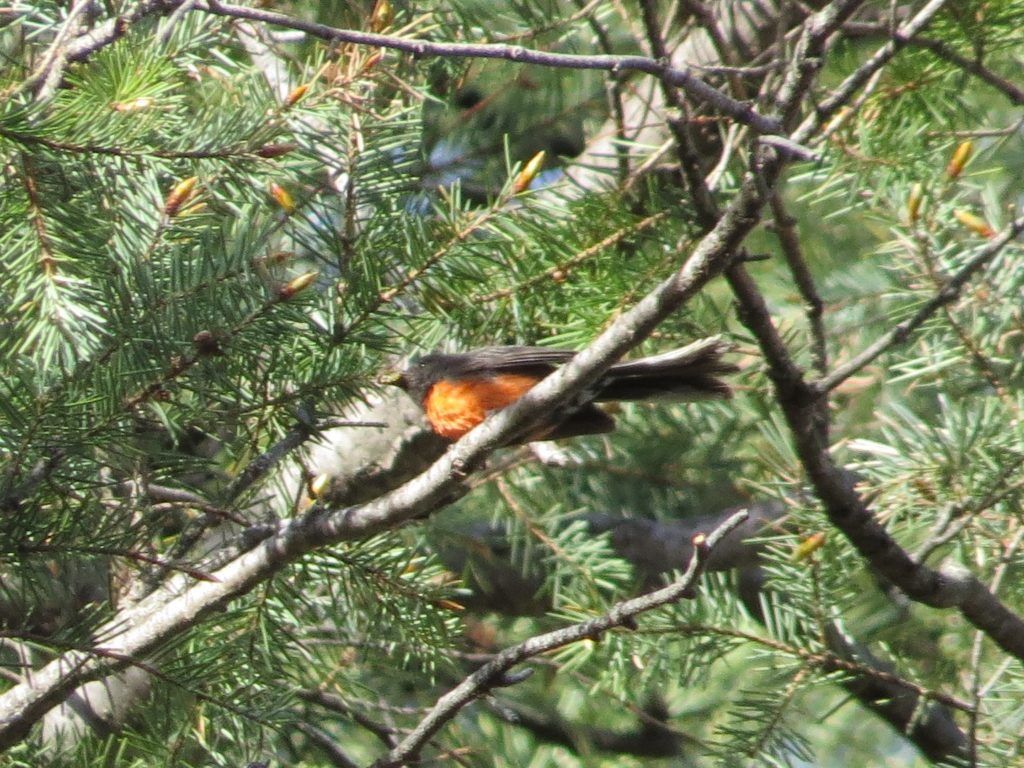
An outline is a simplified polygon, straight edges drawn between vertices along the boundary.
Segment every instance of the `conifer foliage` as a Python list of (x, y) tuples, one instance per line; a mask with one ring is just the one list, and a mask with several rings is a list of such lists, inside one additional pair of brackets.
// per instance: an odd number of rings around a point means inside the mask
[[(24, 2), (0, 8), (0, 766), (380, 766), (894, 765), (1010, 766), (1024, 760), (1024, 542), (1021, 195), (1024, 1), (786, 2), (772, 0), (264, 3), (234, 5), (212, 0)], [(582, 349), (564, 368), (451, 446), (432, 434), (417, 405), (385, 382), (412, 354), (509, 343)], [(532, 423), (578, 406), (590, 385), (619, 358), (660, 353), (715, 334), (729, 344), (731, 400), (614, 405), (615, 433), (517, 446)]]

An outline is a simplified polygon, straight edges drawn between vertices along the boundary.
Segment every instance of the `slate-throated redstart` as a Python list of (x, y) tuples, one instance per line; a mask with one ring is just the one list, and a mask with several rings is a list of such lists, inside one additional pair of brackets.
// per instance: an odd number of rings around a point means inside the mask
[[(402, 388), (422, 406), (435, 432), (446, 439), (456, 440), (481, 423), (490, 413), (512, 404), (539, 382), (576, 354), (571, 350), (521, 346), (497, 346), (477, 349), (463, 354), (432, 353), (413, 359), (404, 372), (384, 380)], [(554, 414), (523, 441), (543, 439), (547, 440), (608, 432), (615, 428), (613, 418), (596, 406), (595, 402), (670, 399), (682, 400), (709, 397), (725, 398), (731, 395), (730, 386), (716, 376), (737, 370), (735, 366), (720, 359), (729, 346), (716, 336), (660, 355), (614, 364), (584, 395), (577, 406)]]

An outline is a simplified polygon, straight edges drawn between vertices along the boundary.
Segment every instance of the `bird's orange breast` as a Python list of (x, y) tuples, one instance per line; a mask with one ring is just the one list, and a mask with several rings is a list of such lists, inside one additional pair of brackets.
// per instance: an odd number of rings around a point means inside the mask
[(523, 375), (502, 375), (493, 377), (456, 380), (443, 379), (432, 386), (423, 403), (426, 414), (436, 433), (447, 439), (457, 439), (479, 424), (492, 412), (510, 405), (537, 384), (540, 379)]

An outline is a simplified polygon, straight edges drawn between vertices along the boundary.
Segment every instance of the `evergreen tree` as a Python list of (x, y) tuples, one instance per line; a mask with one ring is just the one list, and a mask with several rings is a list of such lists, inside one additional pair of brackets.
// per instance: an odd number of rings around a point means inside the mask
[[(1020, 180), (1024, 1), (790, 2), (754, 0), (272, 4), (169, 0), (106, 3), (18, 3), (0, 11), (0, 156), (4, 165), (0, 212), (0, 562), (0, 765), (401, 765), (447, 761), (473, 766), (792, 765), (1015, 765), (1022, 760), (1024, 630), (1022, 316)], [(417, 402), (386, 383), (414, 354), (505, 344), (571, 348), (585, 353), (453, 445), (432, 433)], [(732, 399), (613, 405), (614, 433), (524, 445), (518, 438), (554, 414), (567, 414), (618, 359), (665, 352), (714, 335), (730, 345)]]

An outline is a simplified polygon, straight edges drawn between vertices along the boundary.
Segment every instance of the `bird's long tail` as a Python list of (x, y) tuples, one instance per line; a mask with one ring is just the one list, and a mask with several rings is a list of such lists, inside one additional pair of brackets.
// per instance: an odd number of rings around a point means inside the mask
[(682, 348), (658, 355), (617, 364), (611, 367), (603, 379), (595, 399), (599, 401), (626, 400), (728, 398), (732, 393), (730, 386), (718, 376), (738, 371), (736, 366), (723, 360), (722, 356), (730, 350), (730, 345), (716, 336), (696, 341)]

